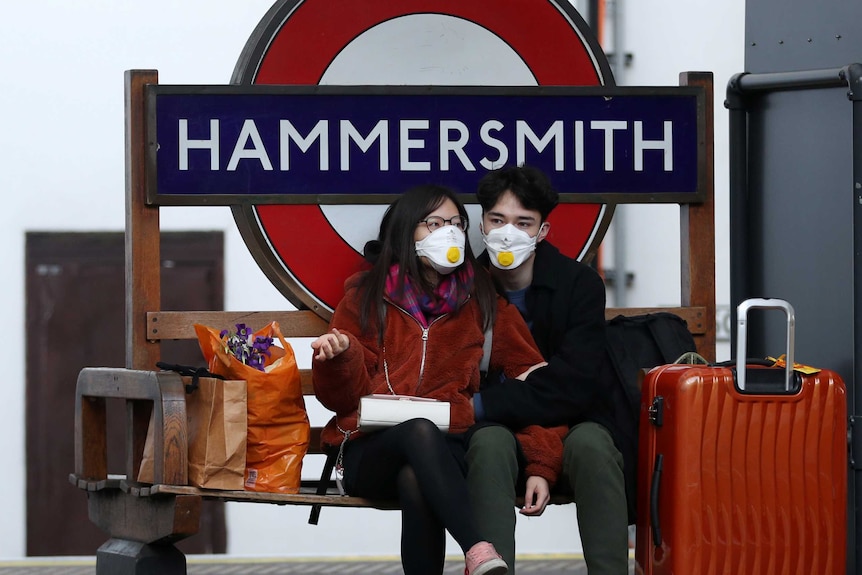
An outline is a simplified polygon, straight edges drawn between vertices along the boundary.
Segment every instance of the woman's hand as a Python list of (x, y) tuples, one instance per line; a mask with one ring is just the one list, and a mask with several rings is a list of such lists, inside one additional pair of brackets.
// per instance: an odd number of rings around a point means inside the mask
[(349, 338), (344, 334), (340, 333), (337, 329), (333, 328), (330, 332), (320, 336), (311, 343), (312, 350), (315, 350), (314, 359), (320, 361), (325, 361), (335, 357), (349, 348)]
[(526, 379), (529, 374), (535, 370), (548, 365), (548, 362), (541, 362), (536, 364), (529, 368), (524, 372), (516, 377), (516, 379), (523, 381)]
[(522, 515), (531, 516), (541, 516), (550, 500), (550, 489), (548, 481), (544, 478), (539, 476), (531, 476), (527, 478), (524, 505), (519, 511)]

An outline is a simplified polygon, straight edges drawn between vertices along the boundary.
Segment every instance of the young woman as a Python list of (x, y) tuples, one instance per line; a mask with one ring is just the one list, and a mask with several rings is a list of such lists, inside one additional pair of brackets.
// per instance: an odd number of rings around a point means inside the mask
[[(384, 215), (377, 242), (371, 242), (375, 259), (372, 268), (348, 279), (344, 296), (330, 322), (331, 331), (314, 341), (313, 381), (315, 393), (323, 405), (336, 413), (322, 433), (323, 443), (340, 449), (339, 462), (346, 491), (353, 496), (398, 500), (402, 511), (402, 562), (405, 575), (440, 575), (443, 569), (446, 529), (466, 554), (467, 575), (503, 575), (508, 566), (477, 531), (470, 509), (463, 456), (474, 420), (471, 397), (478, 390), (485, 329), (494, 326), (490, 370), (521, 377), (544, 363), (518, 310), (496, 295), (491, 278), (475, 261), (465, 235), (468, 224), (466, 210), (452, 191), (435, 185), (410, 189), (393, 203)], [(420, 396), (450, 402), (450, 433), (443, 433), (428, 419), (414, 419), (383, 430), (364, 434), (358, 431), (357, 409), (361, 397), (372, 393)], [(547, 503), (549, 489), (561, 467), (561, 441), (555, 432), (534, 426), (517, 434), (527, 461), (528, 488), (526, 502), (541, 511)]]

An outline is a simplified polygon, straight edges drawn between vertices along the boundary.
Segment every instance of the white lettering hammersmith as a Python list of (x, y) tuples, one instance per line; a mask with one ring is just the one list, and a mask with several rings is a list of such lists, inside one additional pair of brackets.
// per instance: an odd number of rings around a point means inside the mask
[(524, 120), (516, 120), (516, 158), (519, 165), (526, 162), (526, 140), (530, 141), (538, 153), (541, 153), (548, 145), (552, 140), (554, 144), (555, 171), (564, 171), (564, 157), (563, 124), (562, 120), (554, 121), (551, 126), (544, 135), (540, 138)]
[(379, 171), (389, 171), (389, 158), (388, 149), (389, 145), (388, 132), (389, 120), (380, 120), (369, 133), (367, 137), (363, 137), (349, 120), (340, 120), (340, 170), (349, 172), (350, 166), (350, 141), (356, 143), (364, 154), (368, 151), (375, 140), (379, 140)]
[(299, 148), (303, 153), (307, 152), (315, 140), (319, 140), (319, 171), (329, 171), (329, 165), (329, 124), (328, 120), (319, 120), (306, 137), (303, 137), (289, 120), (281, 120), (279, 124), (280, 128), (280, 171), (286, 171), (290, 169), (289, 153), (291, 140), (296, 142)]
[[(476, 171), (475, 167), (463, 150), (469, 140), (469, 129), (463, 122), (456, 120), (440, 120), (440, 171), (449, 171), (450, 153), (454, 153), (467, 171)], [(458, 140), (450, 140), (450, 133), (454, 131), (458, 133)]]
[(496, 169), (505, 165), (508, 160), (509, 153), (508, 148), (502, 141), (491, 136), (491, 131), (498, 132), (504, 128), (504, 124), (496, 120), (489, 120), (482, 124), (480, 131), (480, 137), (483, 143), (498, 151), (498, 156), (496, 160), (492, 160), (485, 156), (479, 162), (481, 166), (488, 170)]
[(604, 167), (605, 171), (614, 171), (614, 136), (613, 132), (616, 130), (625, 130), (628, 122), (619, 120), (611, 120), (609, 121), (592, 121), (590, 125), (592, 129), (599, 130), (603, 130), (605, 135), (604, 140)]
[(184, 171), (188, 171), (188, 151), (191, 149), (206, 149), (210, 150), (210, 167), (211, 171), (219, 171), (219, 119), (212, 119), (209, 121), (210, 127), (210, 139), (202, 139), (190, 140), (188, 134), (188, 119), (179, 119), (178, 127), (179, 129), (179, 170)]
[[(390, 153), (398, 153), (398, 170), (405, 172), (430, 172), (434, 167), (444, 172), (459, 169), (471, 172), (478, 170), (470, 154), (482, 154), (477, 164), (487, 170), (499, 168), (508, 162), (513, 148), (515, 161), (519, 164), (534, 161), (533, 153), (545, 157), (552, 156), (554, 171), (572, 170), (584, 172), (588, 163), (601, 162), (605, 171), (614, 171), (617, 157), (629, 160), (628, 168), (641, 173), (644, 169), (644, 157), (651, 151), (661, 152), (664, 172), (674, 171), (673, 121), (661, 121), (663, 133), (661, 139), (644, 139), (644, 121), (606, 120), (576, 121), (555, 120), (543, 131), (537, 130), (525, 120), (516, 120), (509, 127), (500, 120), (488, 119), (478, 126), (478, 138), (481, 145), (471, 145), (471, 126), (460, 120), (451, 119), (439, 120), (434, 127), (429, 119), (403, 119), (398, 121), (395, 149), (390, 150), (390, 120), (379, 119), (367, 133), (362, 133), (350, 120), (342, 119), (337, 122), (338, 135), (332, 133), (334, 121), (323, 119), (317, 121), (306, 133), (302, 133), (291, 120), (278, 120), (278, 152), (271, 155), (278, 159), (279, 171), (289, 171), (296, 162), (295, 153), (310, 156), (315, 145), (319, 171), (330, 171), (331, 154), (337, 153), (340, 172), (351, 171), (351, 151), (368, 155), (376, 145), (379, 171), (390, 171)], [(189, 137), (189, 119), (179, 118), (178, 123), (178, 170), (189, 171), (189, 155), (209, 152), (209, 170), (220, 170), (221, 127), (218, 119), (209, 119), (209, 134), (199, 138)], [(256, 161), (264, 171), (274, 170), (270, 154), (254, 119), (244, 119), (225, 170), (236, 171), (242, 160)], [(431, 128), (437, 129), (437, 149), (420, 160), (412, 153), (426, 149), (435, 139)], [(602, 141), (597, 151), (590, 151), (588, 142)], [(337, 141), (337, 151), (330, 148), (332, 140)]]
[(410, 161), (410, 149), (425, 149), (425, 141), (422, 139), (413, 139), (411, 136), (411, 131), (418, 130), (427, 130), (429, 127), (429, 120), (416, 119), (418, 120), (401, 120), (399, 125), (400, 129), (400, 167), (402, 171), (430, 171), (431, 166), (430, 162), (424, 161)]
[[(261, 137), (254, 121), (250, 119), (246, 119), (243, 124), (235, 146), (227, 167), (227, 171), (235, 171), (241, 159), (255, 159), (259, 160), (264, 170), (268, 171), (272, 171), (273, 167), (265, 148)], [(246, 149), (246, 145), (250, 139), (253, 147)]]
[(663, 151), (663, 169), (667, 172), (673, 171), (673, 151), (672, 122), (668, 121), (663, 122), (663, 140), (647, 141), (643, 139), (643, 121), (634, 121), (634, 171), (643, 171), (643, 151), (649, 149)]

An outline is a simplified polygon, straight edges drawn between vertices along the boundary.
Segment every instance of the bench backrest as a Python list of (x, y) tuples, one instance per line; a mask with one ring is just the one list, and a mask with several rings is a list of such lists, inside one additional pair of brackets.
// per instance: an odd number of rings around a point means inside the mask
[[(248, 312), (151, 312), (147, 314), (147, 321), (150, 328), (150, 336), (154, 342), (169, 339), (197, 339), (192, 326), (196, 323), (217, 327), (226, 328), (241, 322), (256, 330), (273, 321), (277, 321), (285, 338), (310, 338), (315, 337), (327, 331), (327, 322), (309, 310), (298, 311)], [(707, 329), (706, 322), (702, 320), (706, 313), (704, 308), (607, 308), (605, 318), (610, 319), (619, 315), (636, 315), (661, 311), (669, 311), (681, 316), (686, 320), (694, 336), (703, 338)], [(310, 358), (311, 352), (308, 348), (295, 349), (300, 370), (303, 391), (304, 395), (313, 396), (311, 369), (301, 367), (309, 362), (302, 360)], [(319, 437), (323, 422), (312, 422), (310, 453), (320, 453)]]

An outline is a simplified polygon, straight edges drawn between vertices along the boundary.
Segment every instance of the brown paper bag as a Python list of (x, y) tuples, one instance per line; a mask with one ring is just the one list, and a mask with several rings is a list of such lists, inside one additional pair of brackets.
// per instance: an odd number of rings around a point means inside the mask
[[(242, 490), (245, 475), (247, 431), (247, 383), (240, 380), (223, 380), (215, 378), (199, 378), (199, 387), (186, 395), (186, 408), (188, 423), (188, 470), (189, 484), (202, 488), (228, 490)], [(142, 482), (153, 483), (153, 418), (151, 418), (138, 480)]]

